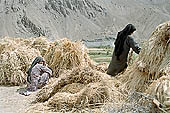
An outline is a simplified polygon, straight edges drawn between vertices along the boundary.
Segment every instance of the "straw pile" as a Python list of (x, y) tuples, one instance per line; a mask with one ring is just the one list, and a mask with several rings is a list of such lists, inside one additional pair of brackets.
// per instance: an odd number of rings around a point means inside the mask
[(158, 100), (159, 103), (160, 101), (161, 107), (164, 111), (165, 111), (169, 113), (170, 111), (169, 107), (170, 109), (170, 76), (163, 76), (159, 79), (154, 81), (149, 87), (146, 92), (152, 96), (157, 100)]
[(45, 107), (49, 107), (50, 110), (55, 111), (55, 112), (64, 110), (66, 111), (70, 111), (74, 109), (83, 109), (88, 107), (88, 108), (100, 106), (104, 104), (109, 101), (113, 101), (118, 104), (123, 97), (123, 96), (117, 89), (114, 85), (114, 81), (106, 74), (92, 69), (93, 68), (87, 67), (78, 67), (76, 68), (75, 68), (71, 71), (63, 74), (59, 77), (54, 80), (44, 87), (38, 92), (36, 100), (39, 102), (43, 102)]
[(31, 47), (36, 49), (40, 51), (42, 57), (43, 56), (46, 54), (46, 53), (48, 49), (52, 43), (48, 41), (45, 37), (40, 37), (36, 38), (32, 38), (28, 40), (32, 40), (32, 42), (30, 44)]
[[(25, 83), (26, 81), (26, 72), (31, 64), (34, 58), (41, 55), (38, 49), (39, 48), (35, 49), (38, 45), (42, 45), (40, 44), (42, 43), (36, 43), (37, 41), (42, 42), (44, 42), (47, 39), (43, 38), (32, 38), (28, 39), (18, 38), (10, 38), (6, 37), (6, 38), (0, 40), (1, 44), (0, 45), (0, 81), (0, 85), (21, 85)], [(42, 49), (48, 47), (41, 47)], [(42, 44), (43, 45), (44, 43)]]
[(64, 92), (73, 94), (78, 92), (85, 87), (85, 85), (80, 83), (71, 83), (73, 84), (69, 84), (65, 86), (61, 89), (60, 88), (59, 92)]
[(100, 83), (90, 83), (92, 84), (88, 84), (87, 86), (77, 93), (73, 94), (64, 92), (60, 93), (60, 92), (55, 94), (55, 95), (48, 100), (47, 105), (49, 107), (55, 108), (54, 109), (55, 111), (63, 109), (67, 110), (68, 108), (68, 111), (72, 109), (73, 108), (79, 108), (83, 109), (84, 107), (88, 107), (93, 106), (100, 105), (106, 102), (109, 97), (109, 94), (107, 90), (107, 87)]
[(46, 101), (47, 100), (62, 88), (67, 85), (70, 84), (75, 83), (79, 83), (85, 85), (89, 84), (90, 83), (101, 82), (109, 79), (110, 78), (109, 76), (105, 74), (94, 70), (89, 67), (76, 67), (78, 68), (74, 68), (70, 73), (68, 72), (63, 74), (53, 82), (49, 83), (49, 85), (47, 85), (39, 92), (37, 97), (37, 101), (42, 102)]
[(108, 63), (99, 63), (92, 66), (93, 69), (101, 72), (106, 73), (108, 67)]
[(166, 22), (166, 23), (159, 25), (156, 29), (152, 34), (149, 40), (149, 41), (146, 42), (140, 54), (139, 53), (139, 58), (134, 62), (132, 66), (131, 66), (126, 70), (124, 74), (119, 77), (124, 84), (125, 89), (132, 90), (143, 91), (152, 83), (152, 79), (153, 80), (159, 79), (162, 75), (166, 76), (170, 75), (169, 71), (170, 59), (170, 22)]
[(0, 50), (0, 85), (21, 85), (25, 83), (26, 81), (26, 75), (25, 73), (30, 65), (34, 57), (35, 58), (36, 56), (40, 56), (40, 52), (37, 50), (33, 48), (29, 48), (29, 47), (25, 45), (26, 43), (23, 39), (17, 38), (19, 39), (10, 38), (6, 38), (1, 40)]
[(53, 71), (54, 73), (52, 74), (56, 77), (58, 77), (60, 75), (61, 71), (65, 70), (69, 70), (75, 68), (73, 67), (78, 67), (91, 66), (95, 64), (89, 57), (87, 53), (88, 51), (86, 47), (80, 42), (71, 42), (71, 41), (67, 39), (63, 39), (63, 40), (58, 41), (54, 43), (50, 47), (45, 55), (45, 59), (49, 65), (49, 66)]

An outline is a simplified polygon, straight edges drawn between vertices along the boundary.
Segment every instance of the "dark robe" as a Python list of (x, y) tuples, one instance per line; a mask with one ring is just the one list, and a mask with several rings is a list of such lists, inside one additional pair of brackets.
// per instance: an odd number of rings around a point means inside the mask
[(140, 48), (139, 48), (137, 43), (136, 43), (132, 37), (128, 36), (127, 37), (124, 42), (123, 49), (123, 50), (120, 56), (119, 55), (119, 59), (117, 59), (117, 56), (115, 54), (115, 49), (112, 56), (112, 59), (109, 65), (107, 73), (108, 74), (112, 76), (114, 76), (121, 72), (126, 68), (127, 68), (127, 60), (128, 54), (130, 50), (131, 47), (135, 53), (139, 54), (140, 50)]

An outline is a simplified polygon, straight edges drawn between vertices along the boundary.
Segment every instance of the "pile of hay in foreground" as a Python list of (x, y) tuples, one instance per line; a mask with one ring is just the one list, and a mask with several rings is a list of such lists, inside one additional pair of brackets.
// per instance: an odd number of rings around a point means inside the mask
[[(43, 106), (47, 108), (48, 106), (49, 111), (59, 112), (64, 111), (72, 111), (75, 109), (95, 108), (103, 105), (107, 102), (113, 102), (119, 104), (122, 102), (124, 95), (123, 95), (118, 91), (114, 85), (114, 81), (111, 78), (111, 77), (104, 73), (94, 70), (89, 67), (78, 67), (73, 69), (70, 73), (67, 72), (66, 74), (62, 75), (58, 78), (57, 78), (44, 87), (43, 88), (43, 89), (38, 92), (36, 100), (39, 102), (44, 102)], [(28, 112), (33, 109), (32, 108), (27, 111)], [(78, 85), (79, 87), (76, 86)]]

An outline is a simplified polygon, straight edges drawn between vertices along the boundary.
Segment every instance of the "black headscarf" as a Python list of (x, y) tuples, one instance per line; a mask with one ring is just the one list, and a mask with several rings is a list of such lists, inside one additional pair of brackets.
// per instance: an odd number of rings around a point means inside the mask
[(30, 77), (32, 69), (36, 64), (40, 62), (44, 62), (44, 59), (43, 58), (38, 56), (38, 57), (35, 58), (31, 65), (31, 66), (26, 73), (28, 74), (27, 79), (28, 82), (30, 82)]
[(131, 33), (132, 33), (137, 30), (136, 29), (132, 24), (128, 24), (122, 31), (118, 32), (117, 38), (114, 44), (115, 44), (115, 55), (116, 55), (118, 60), (119, 60), (119, 56), (120, 56), (123, 50), (123, 47), (125, 39), (129, 36), (127, 35), (131, 35)]

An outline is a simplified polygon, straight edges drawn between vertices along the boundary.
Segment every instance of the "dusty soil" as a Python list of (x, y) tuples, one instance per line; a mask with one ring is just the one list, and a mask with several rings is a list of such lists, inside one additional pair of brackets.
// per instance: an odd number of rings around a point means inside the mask
[(30, 94), (32, 95), (26, 96), (21, 95), (16, 91), (21, 88), (18, 86), (12, 87), (8, 87), (0, 86), (0, 113), (22, 113), (24, 109), (25, 109), (29, 106), (30, 106), (35, 97), (36, 93), (37, 92)]

